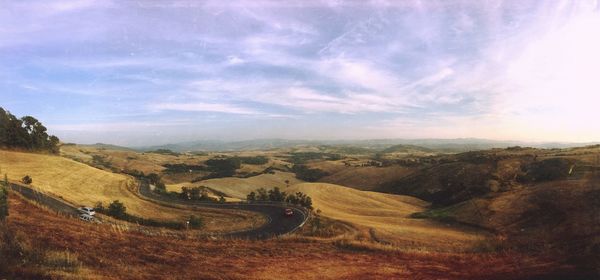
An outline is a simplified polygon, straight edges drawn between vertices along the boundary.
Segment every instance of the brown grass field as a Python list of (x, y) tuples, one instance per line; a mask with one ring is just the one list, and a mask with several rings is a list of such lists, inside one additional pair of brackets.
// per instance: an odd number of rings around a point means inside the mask
[(510, 252), (496, 253), (446, 253), (406, 251), (399, 247), (378, 245), (366, 242), (340, 241), (332, 242), (293, 237), (262, 241), (226, 240), (205, 240), (144, 235), (136, 232), (118, 231), (107, 225), (94, 225), (52, 214), (29, 203), (15, 195), (11, 195), (10, 204), (11, 214), (7, 222), (8, 229), (0, 228), (16, 236), (17, 243), (23, 256), (43, 255), (45, 260), (26, 263), (20, 262), (18, 254), (9, 260), (3, 260), (10, 264), (0, 274), (13, 278), (91, 279), (534, 279), (563, 279), (567, 275), (579, 275), (576, 267), (559, 262), (560, 256), (545, 254), (528, 255)]
[(141, 199), (129, 190), (135, 183), (132, 178), (124, 175), (108, 172), (71, 160), (62, 157), (47, 155), (6, 151), (0, 150), (0, 166), (2, 173), (6, 173), (10, 180), (18, 181), (27, 174), (33, 178), (32, 186), (41, 191), (60, 197), (74, 205), (94, 205), (97, 201), (107, 205), (114, 200), (118, 200), (124, 203), (128, 212), (134, 215), (162, 220), (184, 220), (192, 214), (202, 217), (206, 225), (203, 230), (210, 232), (217, 231), (226, 231), (250, 228), (264, 222), (264, 217), (251, 212), (205, 208), (201, 211), (195, 211), (185, 208), (177, 208), (161, 206)]
[(194, 183), (184, 183), (167, 185), (167, 189), (170, 191), (181, 191), (181, 187), (185, 186), (189, 187), (196, 186), (206, 186), (225, 193), (230, 197), (241, 199), (245, 199), (248, 193), (262, 187), (266, 189), (271, 189), (275, 187), (285, 188), (286, 184), (285, 181), (288, 180), (290, 185), (300, 183), (301, 181), (295, 178), (294, 173), (276, 171), (275, 174), (263, 174), (247, 178), (236, 178), (232, 177), (211, 179), (201, 181)]
[(319, 180), (320, 182), (336, 184), (361, 190), (372, 190), (384, 183), (396, 180), (405, 176), (410, 175), (414, 169), (400, 166), (378, 167), (368, 166), (370, 167), (346, 167), (331, 173), (332, 174)]
[(319, 210), (323, 216), (350, 223), (359, 229), (370, 232), (371, 237), (380, 241), (404, 246), (429, 250), (433, 248), (440, 251), (454, 251), (469, 250), (489, 236), (486, 232), (468, 228), (447, 225), (442, 223), (426, 220), (413, 219), (408, 217), (412, 213), (424, 211), (429, 204), (419, 199), (408, 196), (386, 194), (357, 190), (337, 185), (321, 183), (301, 183), (284, 190), (290, 192), (300, 191), (309, 195), (313, 201), (313, 207)]

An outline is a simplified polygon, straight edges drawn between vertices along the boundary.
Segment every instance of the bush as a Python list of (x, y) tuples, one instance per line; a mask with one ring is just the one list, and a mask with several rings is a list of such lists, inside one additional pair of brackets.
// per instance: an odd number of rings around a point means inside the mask
[(240, 161), (245, 164), (260, 165), (268, 163), (268, 158), (264, 156), (257, 156), (253, 157), (239, 157)]
[(192, 165), (181, 163), (179, 164), (166, 164), (162, 165), (167, 169), (163, 172), (168, 173), (187, 173), (191, 171), (193, 172), (198, 171), (204, 171), (208, 168), (202, 165)]
[(194, 229), (196, 229), (202, 227), (203, 223), (203, 222), (201, 218), (195, 215), (191, 215), (189, 218), (188, 223), (189, 221), (189, 228)]
[(296, 174), (296, 178), (309, 182), (313, 182), (317, 181), (323, 177), (329, 175), (328, 173), (322, 170), (318, 169), (311, 169), (304, 165), (294, 165), (292, 169), (292, 171)]
[(182, 191), (180, 194), (180, 198), (187, 200), (191, 200), (210, 201), (215, 201), (217, 200), (211, 197), (210, 198), (208, 191), (206, 187), (200, 186), (202, 187), (182, 187)]
[(241, 167), (241, 162), (240, 158), (234, 157), (235, 158), (217, 159), (210, 159), (205, 162), (209, 169), (209, 170), (213, 172), (212, 176), (225, 177), (229, 177), (234, 175), (236, 170)]
[(247, 195), (247, 200), (250, 201), (256, 201), (257, 199), (256, 193), (253, 191), (251, 192)]
[(291, 194), (286, 197), (285, 201), (291, 204), (299, 205), (309, 209), (312, 209), (312, 199), (307, 195), (301, 192), (297, 192), (296, 194)]
[(107, 215), (115, 217), (115, 218), (124, 219), (127, 217), (126, 208), (123, 203), (118, 200), (114, 200), (109, 206), (107, 211)]
[(267, 191), (266, 189), (262, 188), (257, 189), (256, 192), (252, 191), (247, 195), (247, 199), (249, 202), (258, 201), (286, 202), (292, 204), (301, 206), (312, 210), (312, 199), (307, 195), (301, 192), (298, 192), (294, 194), (286, 194), (286, 192), (281, 192), (279, 188), (275, 186), (275, 188)]
[(268, 199), (269, 201), (282, 202), (286, 199), (286, 193), (280, 191), (279, 187), (275, 187), (274, 189), (268, 191)]
[(32, 182), (32, 178), (28, 175), (27, 175), (22, 178), (22, 182), (25, 184), (31, 184)]
[(526, 173), (517, 177), (517, 181), (525, 183), (530, 182), (535, 182), (550, 181), (554, 180), (563, 179), (569, 176), (569, 171), (573, 163), (569, 160), (558, 158), (553, 158), (537, 162), (534, 162), (528, 165), (523, 166), (522, 170)]

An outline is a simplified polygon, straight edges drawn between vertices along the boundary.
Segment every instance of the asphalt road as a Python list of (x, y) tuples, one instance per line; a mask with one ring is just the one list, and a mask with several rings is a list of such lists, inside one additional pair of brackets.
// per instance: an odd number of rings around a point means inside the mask
[(11, 190), (18, 192), (26, 198), (37, 202), (53, 210), (71, 217), (78, 217), (79, 213), (76, 208), (59, 199), (53, 197), (35, 190), (29, 187), (12, 183), (8, 183)]
[[(249, 230), (230, 233), (224, 235), (229, 237), (255, 239), (264, 239), (292, 232), (302, 225), (308, 219), (308, 214), (306, 210), (296, 206), (281, 204), (255, 203), (212, 203), (193, 201), (187, 201), (168, 197), (157, 194), (150, 190), (148, 184), (140, 184), (139, 193), (143, 196), (150, 199), (172, 204), (187, 205), (202, 207), (224, 209), (234, 209), (250, 211), (259, 213), (267, 217), (267, 223), (259, 228)], [(292, 209), (294, 213), (291, 217), (283, 215), (286, 208)]]
[[(217, 203), (211, 203), (187, 201), (161, 196), (151, 191), (147, 186), (142, 185), (139, 189), (139, 193), (146, 198), (172, 204), (189, 205), (194, 206), (201, 209), (203, 207), (209, 208), (230, 209), (236, 209), (250, 211), (259, 213), (267, 217), (267, 223), (259, 228), (243, 231), (234, 232), (222, 234), (222, 236), (235, 238), (258, 239), (264, 239), (292, 232), (302, 225), (308, 217), (307, 211), (299, 207), (277, 204)], [(27, 186), (18, 184), (10, 183), (9, 185), (11, 190), (18, 192), (28, 199), (35, 201), (53, 210), (71, 217), (78, 217), (79, 213), (75, 207), (59, 199), (33, 189)], [(285, 208), (291, 208), (295, 214), (290, 217), (284, 215)]]

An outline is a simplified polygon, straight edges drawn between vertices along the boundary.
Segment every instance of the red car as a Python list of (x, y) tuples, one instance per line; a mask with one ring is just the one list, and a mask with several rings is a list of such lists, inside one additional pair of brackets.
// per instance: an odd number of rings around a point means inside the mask
[(286, 208), (284, 212), (285, 216), (293, 216), (294, 213), (292, 209), (288, 208)]

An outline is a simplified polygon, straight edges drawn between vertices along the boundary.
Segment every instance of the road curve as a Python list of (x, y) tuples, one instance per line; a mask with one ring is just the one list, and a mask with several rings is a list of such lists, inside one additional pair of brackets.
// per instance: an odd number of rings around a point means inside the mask
[[(257, 212), (267, 217), (267, 223), (259, 228), (221, 234), (221, 236), (235, 238), (258, 239), (265, 239), (292, 232), (302, 226), (308, 218), (308, 212), (304, 209), (299, 207), (280, 204), (256, 204), (234, 203), (211, 203), (187, 201), (161, 196), (151, 191), (148, 187), (143, 184), (139, 189), (139, 194), (150, 201), (154, 200), (173, 204), (188, 205), (195, 206), (199, 208), (205, 207), (207, 208), (234, 209)], [(53, 210), (71, 217), (78, 217), (79, 214), (76, 207), (60, 199), (39, 191), (35, 190), (28, 186), (14, 183), (9, 183), (9, 188), (14, 191), (19, 193), (26, 198), (37, 202)], [(294, 215), (287, 218), (284, 214), (284, 208), (292, 208)]]
[[(259, 213), (267, 217), (267, 223), (260, 227), (253, 229), (224, 234), (222, 235), (235, 238), (264, 239), (293, 232), (304, 224), (308, 218), (308, 211), (300, 207), (284, 204), (252, 203), (211, 203), (195, 201), (187, 201), (164, 196), (158, 194), (150, 190), (147, 184), (142, 183), (139, 187), (139, 194), (148, 199), (173, 204), (222, 209), (233, 209), (250, 211)], [(295, 214), (290, 217), (284, 215), (285, 208), (291, 208)]]

